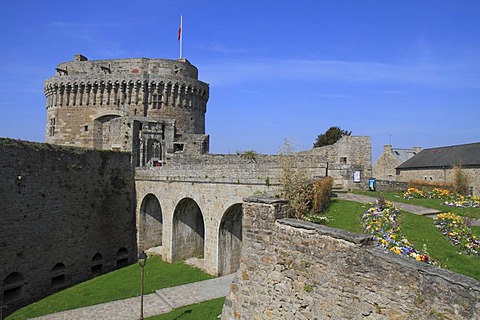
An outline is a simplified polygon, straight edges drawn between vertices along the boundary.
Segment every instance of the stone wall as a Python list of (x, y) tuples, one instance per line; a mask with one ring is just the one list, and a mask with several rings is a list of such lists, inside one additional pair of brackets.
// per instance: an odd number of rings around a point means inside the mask
[[(304, 153), (309, 153), (323, 159), (323, 163), (328, 163), (328, 175), (333, 177), (336, 185), (346, 190), (355, 189), (365, 189), (368, 184), (368, 179), (372, 177), (371, 154), (371, 140), (369, 136), (345, 136), (332, 145), (315, 148)], [(354, 171), (360, 172), (360, 182), (354, 182)]]
[(370, 237), (291, 219), (283, 219), (286, 203), (282, 200), (251, 198), (245, 199), (243, 206), (243, 241), (241, 263), (231, 287), (231, 291), (225, 302), (222, 319), (477, 319), (480, 315), (480, 284), (476, 280), (381, 250), (373, 245)]
[(390, 191), (402, 192), (407, 190), (409, 184), (406, 182), (397, 181), (383, 180), (376, 179), (376, 191), (380, 191), (380, 192), (385, 191), (392, 192)]
[(135, 204), (134, 178), (128, 153), (91, 151), (8, 139), (0, 139), (0, 305), (7, 305), (6, 313), (10, 313), (21, 306), (28, 304), (56, 291), (99, 274), (136, 261)]

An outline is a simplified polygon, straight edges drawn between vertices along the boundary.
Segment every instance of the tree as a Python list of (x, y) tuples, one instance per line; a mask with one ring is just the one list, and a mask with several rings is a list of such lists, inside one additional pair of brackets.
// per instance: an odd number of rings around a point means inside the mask
[(334, 127), (330, 127), (326, 132), (320, 135), (318, 135), (313, 147), (320, 147), (334, 144), (344, 136), (349, 136), (351, 135), (351, 131), (343, 130), (339, 127), (335, 126)]

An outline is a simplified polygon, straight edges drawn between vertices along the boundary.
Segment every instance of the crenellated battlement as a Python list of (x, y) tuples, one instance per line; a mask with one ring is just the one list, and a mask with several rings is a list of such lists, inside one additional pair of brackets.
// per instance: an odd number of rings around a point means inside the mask
[[(205, 120), (206, 106), (209, 96), (209, 85), (198, 80), (198, 69), (185, 59), (174, 60), (141, 58), (102, 60), (89, 60), (81, 55), (75, 55), (73, 61), (61, 63), (57, 66), (55, 75), (44, 82), (47, 114), (46, 142), (61, 145), (73, 145), (82, 147), (102, 149), (118, 149), (115, 145), (109, 144), (112, 120), (121, 117), (136, 116), (148, 118), (148, 121), (160, 123), (174, 121), (175, 136), (205, 134)], [(129, 128), (113, 130), (127, 133)], [(174, 136), (163, 132), (162, 136)], [(129, 145), (140, 145), (134, 141)]]

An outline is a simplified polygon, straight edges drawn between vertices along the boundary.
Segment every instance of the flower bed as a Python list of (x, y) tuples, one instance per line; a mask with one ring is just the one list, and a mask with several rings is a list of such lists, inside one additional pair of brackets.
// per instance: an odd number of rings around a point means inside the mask
[(480, 206), (480, 197), (468, 196), (464, 196), (452, 193), (448, 190), (439, 188), (434, 188), (432, 191), (426, 192), (416, 188), (408, 188), (406, 192), (402, 195), (406, 199), (417, 199), (421, 198), (438, 199), (442, 199), (446, 200), (440, 204), (444, 205), (462, 208), (470, 208), (468, 207), (479, 208)]
[(467, 196), (458, 196), (454, 199), (452, 199), (442, 202), (442, 205), (444, 205), (463, 208), (470, 208), (468, 207), (479, 208), (480, 206), (480, 199), (479, 197)]
[(383, 248), (388, 249), (397, 254), (405, 255), (420, 261), (426, 262), (430, 264), (437, 264), (430, 259), (425, 248), (423, 253), (417, 251), (409, 241), (401, 234), (399, 225), (397, 221), (397, 217), (399, 210), (390, 202), (377, 201), (376, 205), (369, 208), (362, 216), (362, 222), (364, 230), (373, 236), (376, 243)]
[(419, 189), (415, 188), (408, 188), (406, 192), (402, 196), (406, 199), (421, 198), (425, 198), (425, 195), (423, 191)]
[(459, 247), (461, 251), (458, 253), (464, 252), (469, 255), (480, 255), (480, 240), (474, 235), (472, 235), (470, 228), (467, 226), (464, 218), (453, 213), (447, 212), (449, 213), (443, 213), (438, 215), (434, 222), (437, 228), (441, 229), (442, 233), (450, 239), (454, 245)]

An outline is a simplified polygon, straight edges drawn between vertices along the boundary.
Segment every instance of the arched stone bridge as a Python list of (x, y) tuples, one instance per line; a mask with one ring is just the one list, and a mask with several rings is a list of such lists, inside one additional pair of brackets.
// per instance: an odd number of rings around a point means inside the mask
[(242, 237), (242, 206), (243, 198), (258, 192), (271, 191), (272, 187), (265, 181), (265, 177), (250, 179), (236, 179), (204, 176), (200, 179), (197, 171), (196, 177), (173, 178), (164, 172), (163, 168), (157, 171), (153, 169), (137, 170), (136, 174), (137, 220), (138, 251), (161, 245), (163, 259), (167, 261), (173, 261), (185, 259), (192, 257), (203, 257), (205, 270), (210, 274), (219, 275), (226, 275), (236, 271), (240, 260)]

